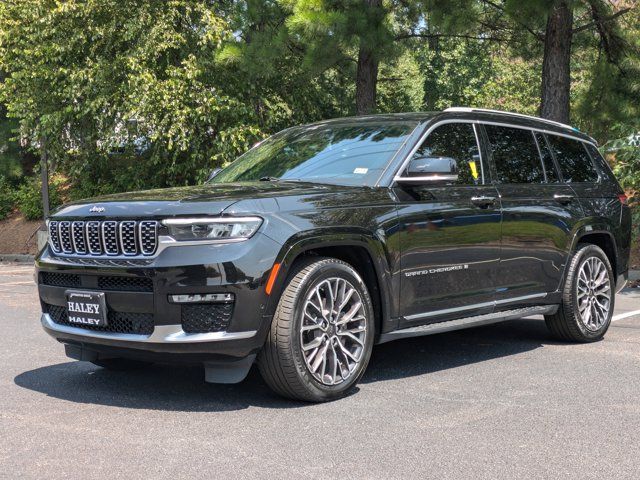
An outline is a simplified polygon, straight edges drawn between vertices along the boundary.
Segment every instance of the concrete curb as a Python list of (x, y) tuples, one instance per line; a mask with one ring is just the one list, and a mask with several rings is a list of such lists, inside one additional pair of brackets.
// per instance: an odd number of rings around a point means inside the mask
[(33, 255), (21, 254), (0, 254), (0, 262), (9, 263), (33, 264), (35, 258)]

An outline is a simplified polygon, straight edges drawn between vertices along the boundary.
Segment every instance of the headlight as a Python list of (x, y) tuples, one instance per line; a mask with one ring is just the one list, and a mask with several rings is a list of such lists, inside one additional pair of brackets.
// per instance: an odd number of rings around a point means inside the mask
[(262, 223), (262, 219), (258, 217), (228, 217), (226, 218), (191, 218), (167, 219), (162, 222), (167, 229), (170, 236), (177, 241), (196, 241), (203, 240), (238, 241), (250, 238), (258, 229)]

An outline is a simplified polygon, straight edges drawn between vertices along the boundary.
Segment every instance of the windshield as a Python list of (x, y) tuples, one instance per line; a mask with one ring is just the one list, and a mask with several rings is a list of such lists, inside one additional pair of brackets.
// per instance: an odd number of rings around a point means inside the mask
[(349, 123), (339, 124), (326, 124), (296, 127), (281, 132), (265, 140), (241, 156), (212, 179), (210, 183), (220, 183), (265, 180), (288, 180), (360, 186), (370, 186), (374, 185), (385, 167), (417, 124), (409, 121), (388, 121), (384, 123), (365, 122), (355, 125)]

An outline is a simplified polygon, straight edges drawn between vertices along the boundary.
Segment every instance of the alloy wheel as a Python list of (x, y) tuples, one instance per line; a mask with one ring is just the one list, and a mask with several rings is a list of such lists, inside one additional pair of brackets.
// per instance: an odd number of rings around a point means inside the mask
[(316, 380), (329, 386), (341, 384), (352, 376), (362, 360), (368, 332), (365, 306), (360, 295), (354, 286), (344, 278), (332, 277), (321, 281), (311, 289), (306, 298), (303, 309), (300, 333), (301, 346), (306, 367)]
[(584, 326), (589, 330), (595, 332), (604, 326), (608, 319), (611, 303), (611, 283), (607, 268), (602, 260), (597, 257), (593, 256), (586, 259), (580, 268), (577, 281), (577, 296), (580, 319)]

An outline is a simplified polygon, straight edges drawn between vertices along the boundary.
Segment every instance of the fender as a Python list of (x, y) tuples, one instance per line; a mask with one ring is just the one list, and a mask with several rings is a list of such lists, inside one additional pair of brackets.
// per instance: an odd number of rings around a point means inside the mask
[(389, 264), (387, 250), (383, 240), (379, 238), (372, 232), (363, 228), (331, 228), (302, 232), (287, 240), (276, 257), (275, 263), (279, 263), (280, 267), (267, 306), (267, 312), (270, 316), (274, 314), (281, 293), (295, 261), (306, 252), (317, 248), (338, 247), (361, 247), (365, 249), (371, 259), (380, 292), (380, 305), (381, 317), (379, 321), (379, 332), (391, 330), (396, 327), (397, 319), (393, 313), (394, 307), (393, 297), (392, 274)]
[(558, 289), (560, 291), (565, 282), (567, 272), (567, 268), (571, 254), (575, 251), (581, 239), (587, 235), (596, 234), (604, 234), (608, 236), (612, 242), (613, 246), (614, 260), (616, 261), (611, 265), (617, 272), (617, 261), (618, 255), (617, 246), (614, 235), (611, 230), (612, 228), (607, 219), (603, 218), (592, 217), (585, 219), (580, 223), (578, 227), (574, 232), (571, 240), (569, 252), (565, 262), (565, 266)]

